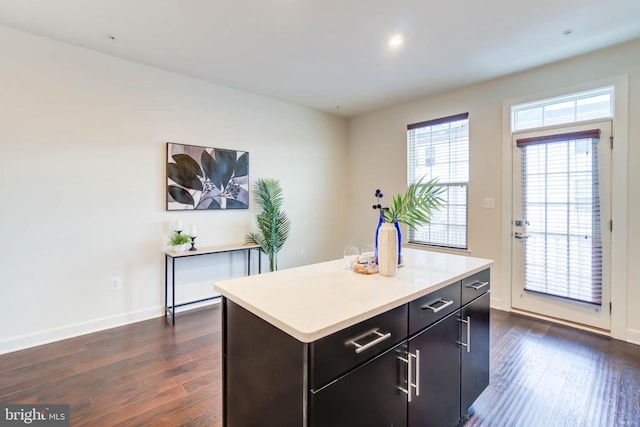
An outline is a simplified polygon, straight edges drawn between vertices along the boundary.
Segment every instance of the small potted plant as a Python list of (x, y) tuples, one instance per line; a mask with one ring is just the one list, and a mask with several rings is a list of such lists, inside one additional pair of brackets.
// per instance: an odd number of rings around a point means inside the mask
[(190, 245), (191, 239), (190, 235), (179, 233), (177, 231), (173, 231), (169, 237), (169, 249), (178, 252), (186, 251)]

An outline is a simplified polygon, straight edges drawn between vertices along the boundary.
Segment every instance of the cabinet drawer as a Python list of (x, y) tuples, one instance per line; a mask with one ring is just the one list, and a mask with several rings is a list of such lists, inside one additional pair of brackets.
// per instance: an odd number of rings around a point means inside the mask
[(486, 269), (462, 280), (462, 301), (461, 305), (464, 305), (490, 290), (490, 270)]
[(407, 337), (407, 304), (401, 306), (325, 337), (310, 344), (310, 388), (315, 391), (332, 380), (390, 348)]
[(409, 334), (411, 335), (430, 325), (440, 319), (460, 308), (460, 302), (461, 298), (460, 291), (460, 282), (458, 281), (441, 289), (413, 301), (409, 303)]

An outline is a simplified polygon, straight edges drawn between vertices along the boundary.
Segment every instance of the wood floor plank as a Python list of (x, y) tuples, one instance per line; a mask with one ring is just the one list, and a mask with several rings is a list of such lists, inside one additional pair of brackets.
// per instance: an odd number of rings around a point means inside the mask
[[(0, 356), (0, 401), (4, 403), (70, 403), (72, 426), (194, 426), (221, 427), (222, 400), (221, 309), (217, 305), (178, 314), (175, 328), (163, 319), (155, 319)], [(528, 427), (566, 425), (597, 427), (623, 426), (640, 427), (640, 347), (567, 327), (494, 310), (491, 314), (491, 348), (490, 385), (474, 404), (474, 413), (464, 426), (519, 426)]]
[(634, 357), (625, 360), (620, 377), (620, 384), (618, 402), (615, 419), (616, 425), (625, 426), (640, 426), (640, 360)]

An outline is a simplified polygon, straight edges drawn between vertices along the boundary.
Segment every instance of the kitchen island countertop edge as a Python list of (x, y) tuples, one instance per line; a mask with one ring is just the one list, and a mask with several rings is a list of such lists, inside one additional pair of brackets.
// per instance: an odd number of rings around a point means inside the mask
[(287, 269), (274, 272), (220, 281), (214, 284), (215, 290), (225, 297), (302, 342), (309, 343), (411, 301), (485, 269), (493, 264), (492, 260), (403, 247), (404, 266), (399, 268), (395, 276), (365, 275), (346, 270), (343, 259)]

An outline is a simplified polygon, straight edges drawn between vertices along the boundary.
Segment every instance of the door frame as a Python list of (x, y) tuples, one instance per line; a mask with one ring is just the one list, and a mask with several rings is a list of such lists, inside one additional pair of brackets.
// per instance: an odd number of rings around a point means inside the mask
[[(608, 335), (628, 342), (630, 333), (627, 329), (627, 293), (628, 283), (627, 266), (628, 202), (627, 198), (628, 180), (628, 122), (629, 78), (627, 74), (591, 82), (552, 90), (537, 86), (537, 93), (510, 99), (503, 100), (502, 123), (502, 148), (502, 194), (503, 198), (502, 211), (501, 244), (500, 263), (496, 263), (496, 276), (499, 276), (499, 292), (492, 292), (492, 306), (507, 311), (512, 311), (511, 304), (511, 259), (513, 239), (512, 234), (512, 178), (513, 174), (511, 118), (511, 106), (588, 90), (609, 85), (615, 86), (615, 116), (611, 119), (613, 123), (614, 148), (612, 154), (611, 200), (612, 208), (613, 232), (611, 238), (611, 299), (612, 303), (611, 324), (611, 331)], [(548, 319), (559, 323), (563, 323), (583, 329), (593, 329), (555, 319)], [(640, 340), (638, 335), (634, 340)]]

